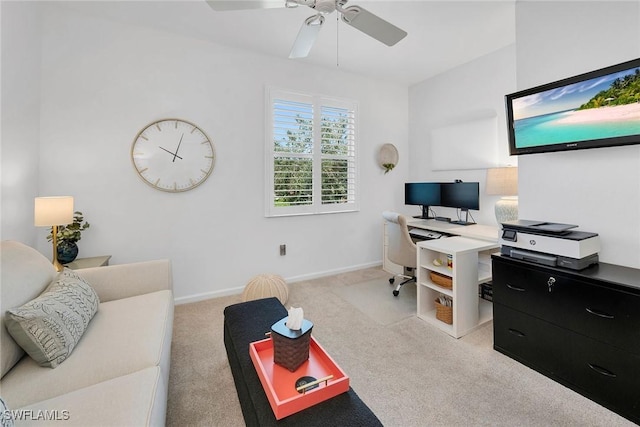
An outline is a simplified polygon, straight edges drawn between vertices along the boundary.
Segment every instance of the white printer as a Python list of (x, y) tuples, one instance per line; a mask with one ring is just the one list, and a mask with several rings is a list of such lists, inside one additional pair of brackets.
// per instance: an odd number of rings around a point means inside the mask
[(521, 259), (546, 265), (563, 267), (578, 270), (582, 270), (590, 265), (598, 263), (598, 252), (600, 248), (599, 234), (572, 230), (578, 226), (576, 225), (527, 220), (517, 220), (503, 223), (499, 239), (501, 246), (501, 253), (517, 259)]

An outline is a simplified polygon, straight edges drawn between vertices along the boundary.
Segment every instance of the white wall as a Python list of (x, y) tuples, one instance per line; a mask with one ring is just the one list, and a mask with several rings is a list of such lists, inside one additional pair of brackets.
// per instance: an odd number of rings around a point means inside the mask
[[(18, 24), (31, 23), (38, 11), (23, 6), (8, 9), (3, 1), (3, 152), (2, 235), (34, 245), (48, 257), (51, 250), (44, 230), (33, 231), (33, 196), (73, 194), (76, 206), (91, 224), (79, 244), (82, 257), (111, 253), (113, 264), (169, 257), (173, 263), (175, 294), (179, 302), (240, 291), (252, 275), (272, 271), (292, 281), (381, 263), (382, 252), (382, 211), (402, 203), (401, 189), (408, 172), (408, 88), (344, 73), (335, 69), (304, 66), (285, 59), (275, 59), (173, 34), (125, 25), (68, 12), (54, 3), (44, 4), (42, 29), (36, 25), (33, 36), (24, 38)], [(361, 208), (360, 212), (300, 217), (264, 218), (264, 91), (268, 84), (359, 101)], [(198, 123), (214, 141), (217, 155), (216, 167), (208, 180), (193, 191), (177, 194), (158, 192), (142, 182), (132, 167), (129, 154), (135, 133), (153, 120), (175, 116)], [(25, 95), (41, 98), (24, 114), (21, 122), (10, 127), (19, 138), (5, 139), (5, 104)], [(377, 149), (386, 142), (393, 142), (401, 152), (399, 166), (386, 176), (376, 162)], [(22, 174), (14, 176), (16, 193), (21, 195), (20, 205), (10, 209), (13, 193), (8, 192), (5, 166), (20, 162)], [(20, 80), (28, 90), (5, 97), (4, 89)], [(5, 62), (5, 43), (9, 52), (17, 52), (12, 61)], [(287, 256), (279, 256), (278, 246), (287, 243)], [(6, 31), (5, 21), (16, 24)]]
[[(41, 134), (39, 189), (42, 194), (73, 194), (77, 210), (81, 210), (91, 224), (79, 244), (82, 257), (111, 253), (113, 264), (167, 257), (173, 261), (176, 297), (181, 301), (200, 296), (213, 296), (241, 290), (251, 276), (266, 271), (297, 279), (381, 263), (381, 211), (402, 203), (402, 185), (408, 172), (408, 100), (407, 87), (346, 74), (331, 68), (317, 68), (237, 50), (199, 40), (70, 13), (53, 5), (46, 6), (43, 31)], [(264, 218), (264, 85), (270, 85), (359, 100), (361, 212), (302, 217)], [(215, 142), (217, 156), (216, 167), (206, 183), (191, 191), (174, 195), (150, 189), (136, 174), (129, 159), (131, 143), (138, 131), (150, 122), (165, 117), (181, 117), (200, 125)], [(398, 167), (386, 176), (376, 163), (376, 150), (385, 142), (395, 143), (402, 155)], [(50, 251), (42, 232), (37, 243), (44, 254)], [(287, 243), (287, 256), (279, 256), (278, 245)]]
[(5, 240), (16, 240), (24, 242), (32, 246), (36, 245), (36, 230), (33, 225), (33, 199), (38, 195), (38, 159), (39, 141), (41, 28), (39, 7), (35, 4), (26, 2), (4, 2), (0, 2), (2, 51), (1, 96), (1, 215), (0, 239)]
[[(602, 245), (600, 256), (601, 261), (640, 268), (640, 145), (622, 147), (605, 148), (568, 152), (528, 155), (519, 157), (519, 210), (521, 218), (578, 224), (581, 230), (599, 233)], [(579, 74), (640, 57), (640, 2), (586, 1), (582, 2), (520, 2), (516, 4), (517, 85), (520, 90)]]
[[(410, 128), (409, 133), (411, 157), (410, 180), (450, 180), (459, 178), (465, 181), (479, 181), (481, 185), (481, 211), (474, 216), (479, 223), (495, 223), (492, 208), (497, 198), (484, 195), (485, 170), (471, 170), (435, 172), (430, 162), (430, 132), (434, 129), (495, 111), (499, 114), (500, 162), (519, 165), (519, 218), (578, 224), (581, 230), (599, 233), (602, 242), (601, 261), (640, 268), (640, 145), (522, 156), (509, 159), (504, 114), (504, 95), (512, 92), (640, 57), (640, 1), (569, 1), (564, 2), (516, 2), (516, 44), (425, 81), (410, 88)], [(446, 216), (454, 216), (453, 212), (438, 208)]]
[[(511, 45), (411, 87), (409, 94), (409, 131), (411, 159), (410, 170), (410, 181), (441, 181), (445, 182), (461, 179), (465, 181), (476, 181), (480, 183), (480, 211), (471, 211), (477, 223), (497, 225), (493, 206), (500, 197), (484, 195), (486, 176), (486, 169), (476, 169), (435, 171), (439, 166), (433, 164), (431, 157), (431, 132), (446, 126), (461, 125), (495, 116), (497, 128), (497, 137), (498, 155), (496, 161), (500, 166), (517, 164), (517, 159), (508, 157), (508, 149), (504, 103), (504, 95), (515, 90), (515, 46)], [(436, 212), (440, 215), (455, 218), (455, 209), (436, 207)], [(417, 214), (413, 208), (409, 213)], [(456, 151), (455, 155), (465, 154)]]

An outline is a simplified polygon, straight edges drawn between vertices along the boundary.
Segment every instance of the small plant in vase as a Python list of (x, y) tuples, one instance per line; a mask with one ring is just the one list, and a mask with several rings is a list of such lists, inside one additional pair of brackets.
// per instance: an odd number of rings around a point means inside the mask
[[(81, 239), (81, 232), (90, 227), (89, 223), (85, 221), (82, 212), (76, 211), (74, 215), (72, 224), (58, 226), (57, 231), (57, 256), (60, 263), (64, 264), (74, 261), (78, 254), (77, 242)], [(53, 239), (52, 230), (47, 237), (47, 240), (51, 242)]]
[(394, 169), (395, 165), (394, 163), (384, 163), (382, 165), (385, 170), (384, 174), (386, 174), (392, 170)]

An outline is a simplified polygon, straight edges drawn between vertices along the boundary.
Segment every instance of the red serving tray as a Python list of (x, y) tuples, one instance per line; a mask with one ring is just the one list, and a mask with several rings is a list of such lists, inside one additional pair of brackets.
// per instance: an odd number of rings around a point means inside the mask
[[(309, 359), (302, 364), (296, 371), (292, 372), (273, 362), (273, 342), (271, 338), (250, 343), (249, 349), (250, 355), (268, 399), (275, 416), (278, 420), (336, 396), (349, 390), (349, 378), (317, 342), (312, 336), (310, 340)], [(320, 379), (333, 374), (333, 378), (325, 382), (320, 383), (319, 387), (307, 391), (303, 394), (297, 391), (295, 384), (300, 377), (311, 376)]]

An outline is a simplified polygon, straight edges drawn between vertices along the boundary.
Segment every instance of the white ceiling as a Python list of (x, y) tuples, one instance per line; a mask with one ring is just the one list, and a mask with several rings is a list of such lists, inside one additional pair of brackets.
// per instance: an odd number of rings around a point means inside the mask
[[(408, 36), (393, 47), (388, 47), (342, 22), (336, 23), (336, 13), (329, 15), (308, 58), (294, 60), (325, 67), (338, 68), (344, 71), (393, 81), (407, 85), (414, 84), (515, 42), (515, 0), (486, 1), (482, 0), (461, 1), (455, 0), (438, 1), (426, 0), (400, 1), (365, 0), (350, 0), (347, 6), (359, 5), (408, 32)], [(48, 3), (52, 7), (67, 7), (79, 12), (131, 24), (155, 28), (286, 59), (304, 19), (315, 12), (307, 7), (217, 12), (210, 8), (204, 0), (160, 1), (142, 1), (73, 1)]]

